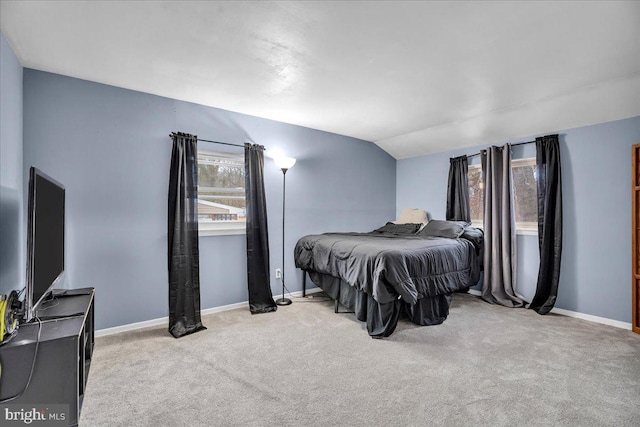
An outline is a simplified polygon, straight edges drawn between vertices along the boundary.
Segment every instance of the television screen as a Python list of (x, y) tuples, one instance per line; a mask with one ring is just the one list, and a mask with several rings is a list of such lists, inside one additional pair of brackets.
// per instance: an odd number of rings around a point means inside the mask
[(61, 277), (64, 271), (65, 233), (65, 189), (62, 185), (37, 169), (32, 167), (30, 171), (28, 224), (28, 260), (26, 308), (27, 321), (33, 317), (33, 311), (53, 286)]

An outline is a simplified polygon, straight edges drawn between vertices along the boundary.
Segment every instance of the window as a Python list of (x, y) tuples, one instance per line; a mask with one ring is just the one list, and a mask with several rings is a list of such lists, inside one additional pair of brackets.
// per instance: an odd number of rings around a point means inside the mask
[(483, 223), (483, 212), (484, 204), (483, 191), (482, 172), (481, 165), (469, 165), (468, 170), (469, 192), (471, 221), (474, 226), (482, 227)]
[[(514, 204), (517, 230), (522, 234), (537, 233), (537, 201), (536, 162), (535, 158), (512, 160), (512, 168), (514, 199)], [(472, 224), (476, 226), (482, 226), (483, 222), (483, 209), (484, 205), (483, 194), (483, 187), (481, 165), (470, 165), (468, 171), (470, 206)]]
[(516, 222), (516, 229), (537, 231), (538, 220), (537, 205), (536, 158), (527, 158), (527, 159), (512, 160), (512, 170), (514, 193), (514, 202)]
[(201, 235), (240, 234), (245, 233), (246, 221), (246, 210), (244, 164), (244, 154), (223, 153), (198, 151), (198, 207), (199, 229)]

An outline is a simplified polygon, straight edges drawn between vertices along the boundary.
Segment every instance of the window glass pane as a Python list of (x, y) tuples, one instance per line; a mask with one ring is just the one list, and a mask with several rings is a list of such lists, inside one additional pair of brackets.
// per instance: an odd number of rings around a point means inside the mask
[(514, 192), (514, 199), (516, 222), (522, 227), (537, 227), (537, 195), (536, 180), (535, 165), (530, 162), (524, 162), (518, 163), (514, 162), (512, 169)]
[(468, 172), (469, 188), (470, 206), (471, 220), (475, 223), (482, 223), (483, 219), (483, 189), (481, 167), (480, 165), (475, 166), (469, 166)]
[(198, 214), (200, 222), (229, 221), (245, 221), (246, 215), (245, 182), (244, 173), (244, 160), (242, 155), (234, 155), (223, 153), (199, 153), (198, 158)]

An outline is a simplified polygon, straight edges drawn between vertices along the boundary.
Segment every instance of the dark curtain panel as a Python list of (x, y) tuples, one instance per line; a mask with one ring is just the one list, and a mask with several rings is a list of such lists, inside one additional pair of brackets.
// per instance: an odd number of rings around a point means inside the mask
[(446, 220), (463, 221), (471, 222), (469, 194), (468, 175), (468, 160), (466, 155), (450, 159), (450, 166), (448, 178), (446, 213)]
[(524, 307), (524, 300), (515, 293), (517, 260), (516, 253), (515, 214), (512, 190), (511, 155), (511, 146), (507, 144), (502, 147), (492, 147), (481, 151), (484, 188), (484, 230), (485, 236), (484, 259), (484, 279), (482, 293), (482, 298), (489, 303), (503, 305), (509, 307)]
[(540, 263), (536, 292), (534, 297), (529, 307), (540, 314), (547, 314), (554, 306), (556, 301), (560, 272), (562, 245), (562, 195), (560, 150), (559, 146), (558, 135), (550, 135), (536, 139), (536, 160), (538, 211), (538, 228)]
[(169, 332), (177, 338), (206, 328), (201, 324), (200, 306), (198, 226), (197, 205), (197, 184), (198, 180), (197, 151), (197, 136), (179, 133), (173, 135), (173, 148), (171, 162), (168, 201), (168, 258), (169, 280)]
[(245, 170), (246, 214), (247, 264), (249, 303), (252, 314), (276, 311), (277, 307), (273, 299), (270, 286), (268, 233), (267, 222), (267, 213), (263, 171), (264, 165), (263, 146), (245, 143)]

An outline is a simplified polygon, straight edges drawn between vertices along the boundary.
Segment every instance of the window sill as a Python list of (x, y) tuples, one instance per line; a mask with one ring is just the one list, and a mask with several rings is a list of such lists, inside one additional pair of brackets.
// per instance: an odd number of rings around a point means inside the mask
[(225, 221), (223, 222), (209, 222), (199, 223), (199, 237), (229, 235), (242, 235), (246, 234), (246, 225), (244, 221)]
[[(516, 231), (516, 235), (534, 236), (538, 236), (538, 232), (537, 228), (517, 228)], [(478, 228), (483, 229), (483, 224), (473, 223), (471, 225)]]
[(538, 231), (537, 229), (523, 228), (521, 229), (517, 229), (516, 232), (517, 235), (536, 236), (538, 235)]

